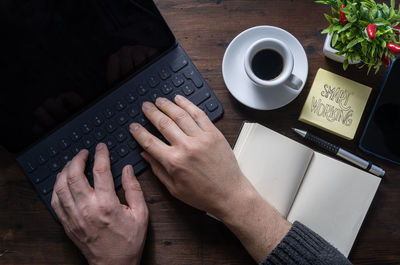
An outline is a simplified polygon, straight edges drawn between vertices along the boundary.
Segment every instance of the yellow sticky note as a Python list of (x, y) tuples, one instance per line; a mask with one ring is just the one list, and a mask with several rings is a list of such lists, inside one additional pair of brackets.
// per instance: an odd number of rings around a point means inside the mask
[(372, 88), (332, 73), (323, 69), (319, 69), (316, 76), (308, 96), (302, 110), (299, 120), (335, 134), (350, 140), (354, 138), (356, 132), (364, 110)]

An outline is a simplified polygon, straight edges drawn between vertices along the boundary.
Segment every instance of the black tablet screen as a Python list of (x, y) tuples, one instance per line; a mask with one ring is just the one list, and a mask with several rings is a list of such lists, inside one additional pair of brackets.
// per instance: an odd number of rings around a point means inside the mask
[(360, 145), (365, 150), (381, 157), (395, 162), (400, 163), (400, 84), (400, 60), (398, 59), (394, 61), (394, 62), (388, 75), (377, 102), (372, 116), (364, 132)]
[(152, 1), (146, 0), (29, 0), (20, 1), (6, 0), (1, 2), (0, 15), (0, 32), (1, 36), (0, 47), (1, 55), (0, 88), (0, 144), (10, 151), (18, 152), (42, 137), (112, 89), (123, 80), (170, 48), (175, 44), (175, 39)]

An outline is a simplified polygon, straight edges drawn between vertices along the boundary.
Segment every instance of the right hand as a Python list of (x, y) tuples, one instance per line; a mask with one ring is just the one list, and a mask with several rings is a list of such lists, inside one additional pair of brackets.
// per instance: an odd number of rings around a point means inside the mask
[(135, 139), (146, 150), (141, 154), (150, 164), (154, 173), (167, 188), (173, 196), (194, 207), (212, 214), (223, 222), (238, 238), (257, 262), (261, 262), (278, 244), (290, 229), (290, 224), (284, 220), (280, 214), (262, 198), (243, 174), (229, 144), (219, 130), (215, 127), (202, 110), (183, 97), (176, 95), (175, 100), (176, 104), (162, 98), (157, 99), (156, 106), (148, 102), (143, 105), (143, 112), (153, 125), (157, 128), (170, 144), (166, 144), (151, 134), (143, 127), (138, 124), (131, 124), (130, 129)]
[(179, 95), (175, 98), (176, 104), (164, 98), (158, 98), (155, 105), (149, 102), (143, 103), (143, 111), (146, 116), (171, 144), (169, 146), (151, 134), (139, 124), (131, 124), (130, 129), (135, 139), (146, 150), (141, 154), (151, 166), (154, 173), (167, 188), (173, 196), (194, 207), (207, 212), (221, 219), (228, 213), (232, 212), (231, 208), (237, 207), (239, 195), (256, 193), (254, 189), (240, 169), (230, 146), (222, 134), (207, 117), (205, 113), (188, 100)]

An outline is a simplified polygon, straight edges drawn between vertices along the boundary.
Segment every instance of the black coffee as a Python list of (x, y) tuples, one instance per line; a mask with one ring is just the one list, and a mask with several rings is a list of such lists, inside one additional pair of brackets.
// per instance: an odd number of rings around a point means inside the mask
[(277, 51), (270, 49), (265, 49), (256, 53), (253, 58), (251, 64), (252, 70), (257, 77), (261, 79), (266, 81), (271, 80), (275, 78), (280, 75), (283, 69), (283, 59), (281, 55)]

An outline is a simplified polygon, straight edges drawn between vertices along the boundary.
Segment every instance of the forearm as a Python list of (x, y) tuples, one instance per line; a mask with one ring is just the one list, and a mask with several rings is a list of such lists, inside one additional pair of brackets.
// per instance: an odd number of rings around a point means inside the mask
[(289, 265), (304, 264), (323, 265), (327, 264), (344, 265), (351, 265), (351, 262), (336, 249), (320, 236), (305, 226), (298, 222), (294, 222), (293, 226), (288, 233), (275, 249), (271, 252), (261, 264), (262, 265)]
[(241, 191), (241, 196), (237, 196), (230, 200), (229, 206), (226, 207), (224, 212), (221, 212), (218, 217), (238, 238), (253, 258), (258, 262), (262, 262), (282, 240), (291, 228), (291, 224), (285, 220), (282, 216), (251, 187)]

